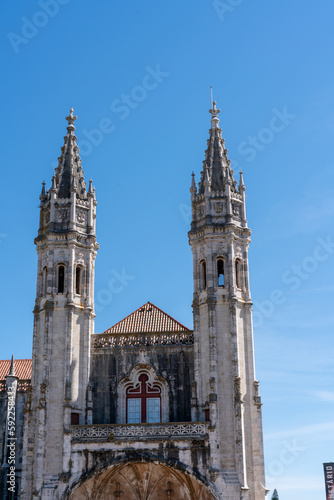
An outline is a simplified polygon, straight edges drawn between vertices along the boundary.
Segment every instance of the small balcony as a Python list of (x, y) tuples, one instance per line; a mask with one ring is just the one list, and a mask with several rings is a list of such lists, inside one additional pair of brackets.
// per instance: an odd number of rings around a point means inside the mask
[(169, 438), (176, 439), (207, 439), (209, 435), (209, 422), (172, 422), (168, 423), (112, 424), (78, 425), (74, 425), (70, 427), (72, 435), (72, 440), (76, 442), (105, 442), (131, 440), (157, 440)]

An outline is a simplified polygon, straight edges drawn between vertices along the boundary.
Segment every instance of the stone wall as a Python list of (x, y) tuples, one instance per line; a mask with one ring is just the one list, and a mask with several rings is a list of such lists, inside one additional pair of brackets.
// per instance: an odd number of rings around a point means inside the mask
[(91, 363), (91, 382), (93, 390), (93, 423), (98, 424), (120, 423), (117, 416), (118, 390), (119, 383), (130, 374), (131, 370), (137, 365), (145, 365), (153, 367), (156, 375), (166, 380), (168, 388), (168, 414), (167, 421), (176, 422), (184, 422), (191, 421), (191, 384), (194, 379), (193, 358), (193, 346), (167, 345), (169, 346), (146, 346), (138, 349), (138, 346), (132, 346), (108, 348), (97, 348), (92, 350)]

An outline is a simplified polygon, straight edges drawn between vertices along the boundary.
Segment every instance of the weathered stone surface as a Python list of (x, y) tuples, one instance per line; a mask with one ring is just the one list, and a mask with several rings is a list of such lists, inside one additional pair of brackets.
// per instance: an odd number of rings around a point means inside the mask
[[(149, 302), (102, 334), (94, 334), (94, 263), (98, 246), (95, 235), (95, 193), (91, 183), (86, 191), (74, 129), (73, 109), (69, 116), (64, 147), (49, 192), (42, 188), (40, 226), (36, 240), (38, 259), (37, 293), (34, 311), (34, 330), (31, 397), (26, 403), (23, 442), (23, 473), (21, 499), (120, 499), (139, 500), (181, 499), (194, 500), (265, 500), (260, 392), (255, 377), (250, 289), (248, 271), (248, 249), (250, 237), (245, 208), (245, 188), (242, 175), (237, 186), (219, 126), (218, 110), (213, 102), (210, 136), (198, 191), (194, 179), (191, 186), (192, 208), (192, 224), (189, 239), (193, 255), (194, 312), (194, 330), (188, 329), (162, 311), (154, 315), (154, 307)], [(140, 401), (140, 414), (129, 419), (127, 400)], [(156, 407), (148, 424), (146, 402), (149, 397)], [(23, 417), (23, 399), (18, 396), (18, 406)], [(5, 410), (0, 395), (0, 418)], [(149, 321), (141, 320), (147, 313)]]
[[(117, 418), (117, 405), (126, 403), (119, 401), (118, 390), (119, 384), (125, 377), (129, 376), (131, 370), (138, 365), (147, 364), (153, 367), (157, 375), (165, 379), (168, 385), (168, 401), (169, 411), (166, 421), (175, 422), (185, 422), (191, 420), (191, 384), (194, 378), (193, 361), (193, 351), (192, 346), (162, 346), (142, 348), (138, 353), (138, 348), (129, 346), (124, 348), (116, 348), (103, 350), (93, 349), (91, 357), (91, 382), (93, 389), (93, 422), (97, 424), (108, 423), (121, 423)], [(145, 357), (145, 363), (141, 360)]]
[(101, 473), (86, 481), (73, 492), (68, 499), (73, 500), (85, 500), (88, 498), (123, 498), (129, 500), (152, 500), (173, 499), (171, 498), (186, 500), (212, 500), (214, 498), (206, 487), (194, 478), (176, 469), (161, 464), (140, 462), (135, 462), (130, 464), (117, 466)]

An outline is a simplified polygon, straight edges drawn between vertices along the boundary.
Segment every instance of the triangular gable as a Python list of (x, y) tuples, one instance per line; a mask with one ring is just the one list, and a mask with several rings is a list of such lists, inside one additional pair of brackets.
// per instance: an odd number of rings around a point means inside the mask
[(148, 302), (142, 306), (125, 318), (104, 332), (104, 334), (122, 334), (145, 333), (191, 332), (192, 331), (153, 304)]

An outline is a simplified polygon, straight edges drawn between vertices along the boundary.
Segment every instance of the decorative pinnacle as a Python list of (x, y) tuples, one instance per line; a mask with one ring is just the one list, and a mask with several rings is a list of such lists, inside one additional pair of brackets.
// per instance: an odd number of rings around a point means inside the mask
[(239, 189), (240, 193), (241, 191), (245, 191), (245, 187), (243, 178), (243, 174), (242, 170), (240, 170), (239, 174), (240, 176), (239, 185)]
[(192, 179), (190, 191), (191, 194), (196, 194), (197, 190), (195, 180), (195, 175), (193, 171), (192, 174)]
[(208, 110), (210, 111), (208, 112), (212, 114), (212, 120), (216, 118), (217, 120), (218, 118), (218, 114), (219, 114), (221, 110), (217, 108), (216, 107), (216, 101), (213, 101), (213, 104), (212, 109)]
[(10, 370), (9, 375), (10, 376), (14, 376), (15, 378), (15, 372), (14, 359), (14, 355), (12, 355), (11, 362)]
[(74, 116), (73, 113), (73, 107), (71, 107), (69, 116), (66, 117), (66, 119), (68, 122), (69, 126), (73, 127), (74, 129), (74, 122), (77, 118), (77, 116)]
[(42, 184), (42, 188), (40, 198), (41, 202), (45, 197), (45, 181), (43, 180)]

